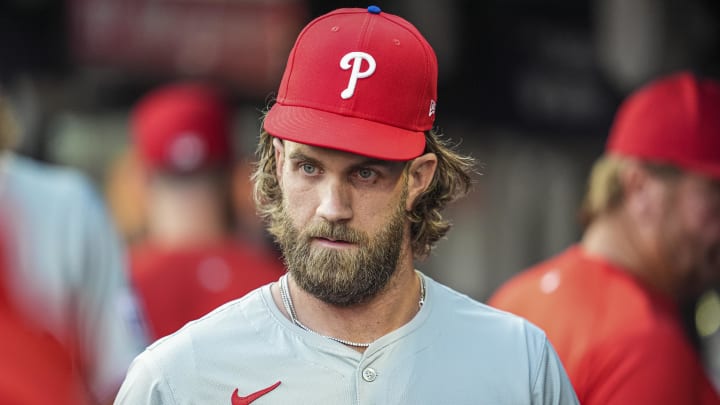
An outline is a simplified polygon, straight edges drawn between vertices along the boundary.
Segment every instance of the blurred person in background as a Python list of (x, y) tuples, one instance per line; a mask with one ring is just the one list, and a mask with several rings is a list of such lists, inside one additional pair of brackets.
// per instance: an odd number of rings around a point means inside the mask
[(720, 279), (720, 82), (700, 77), (688, 72), (678, 72), (650, 83), (627, 98), (617, 112), (605, 150), (593, 168), (582, 212), (586, 227), (581, 241), (564, 252), (516, 276), (500, 288), (488, 301), (492, 305), (522, 316), (544, 329), (563, 361), (582, 404), (720, 404), (720, 397), (705, 373), (702, 362), (683, 326), (679, 310), (684, 302), (694, 299), (707, 289), (717, 287)]
[(15, 308), (6, 284), (7, 274), (14, 265), (10, 252), (5, 251), (6, 238), (12, 237), (6, 234), (0, 222), (0, 359), (0, 397), (4, 405), (85, 405), (89, 403), (85, 397), (79, 375), (73, 371), (73, 349), (66, 344), (60, 342), (41, 328), (35, 320), (27, 318)]
[(209, 84), (197, 82), (183, 82), (164, 85), (152, 90), (138, 101), (131, 112), (131, 135), (136, 154), (144, 172), (143, 190), (138, 197), (145, 198), (139, 202), (145, 207), (146, 227), (143, 241), (131, 246), (131, 268), (133, 284), (138, 291), (153, 340), (172, 333), (188, 322), (200, 317), (220, 305), (240, 297), (259, 286), (275, 280), (284, 273), (281, 261), (264, 246), (248, 242), (237, 228), (233, 207), (231, 183), (235, 165), (229, 105), (223, 95)]
[[(5, 278), (5, 286), (12, 306), (22, 318), (34, 323), (64, 347), (72, 348), (72, 367), (82, 382), (90, 403), (107, 403), (113, 399), (130, 362), (148, 343), (132, 293), (127, 284), (125, 251), (118, 234), (107, 214), (104, 203), (86, 175), (74, 169), (46, 164), (16, 154), (11, 149), (19, 135), (17, 123), (13, 118), (8, 100), (0, 99), (0, 205), (4, 228), (9, 237), (6, 241), (5, 252), (11, 252), (12, 264)], [(47, 389), (40, 384), (37, 389)]]

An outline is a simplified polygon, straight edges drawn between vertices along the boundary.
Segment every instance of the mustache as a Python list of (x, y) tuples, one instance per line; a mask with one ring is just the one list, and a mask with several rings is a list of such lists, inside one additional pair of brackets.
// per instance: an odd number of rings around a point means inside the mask
[(303, 235), (306, 239), (321, 238), (336, 241), (341, 241), (356, 244), (368, 243), (369, 237), (363, 232), (352, 228), (345, 224), (339, 223), (324, 222), (315, 223), (304, 230)]

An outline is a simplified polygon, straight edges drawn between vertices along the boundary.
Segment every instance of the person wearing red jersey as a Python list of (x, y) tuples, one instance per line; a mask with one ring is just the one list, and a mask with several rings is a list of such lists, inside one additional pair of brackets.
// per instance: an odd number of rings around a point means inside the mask
[(490, 305), (523, 316), (543, 329), (560, 356), (582, 404), (720, 404), (720, 398), (705, 373), (699, 356), (683, 328), (679, 311), (680, 303), (716, 286), (720, 275), (720, 83), (688, 72), (679, 72), (659, 79), (641, 88), (624, 101), (616, 115), (604, 153), (593, 168), (583, 209), (586, 228), (580, 242), (558, 255), (516, 276), (500, 288), (489, 300)]
[(143, 304), (151, 337), (155, 339), (174, 332), (186, 323), (233, 299), (238, 298), (259, 286), (278, 279), (284, 272), (281, 262), (266, 249), (244, 242), (236, 233), (232, 211), (230, 177), (234, 163), (231, 136), (229, 106), (220, 93), (210, 85), (190, 82), (169, 84), (153, 90), (140, 99), (131, 112), (131, 130), (135, 148), (147, 176), (144, 190), (147, 225), (145, 240), (133, 245), (131, 251), (132, 280)]

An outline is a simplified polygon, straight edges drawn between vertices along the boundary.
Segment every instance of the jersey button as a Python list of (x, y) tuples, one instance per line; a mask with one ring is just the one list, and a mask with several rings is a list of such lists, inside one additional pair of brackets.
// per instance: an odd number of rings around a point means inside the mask
[(363, 379), (368, 382), (373, 382), (377, 377), (377, 371), (372, 368), (368, 367), (363, 370), (362, 375)]

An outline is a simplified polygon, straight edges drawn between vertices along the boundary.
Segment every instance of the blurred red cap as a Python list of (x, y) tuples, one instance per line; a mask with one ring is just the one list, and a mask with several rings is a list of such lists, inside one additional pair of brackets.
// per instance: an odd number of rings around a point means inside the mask
[(701, 79), (689, 72), (681, 72), (660, 79), (641, 88), (625, 100), (619, 109), (612, 127), (606, 148), (609, 153), (618, 155), (629, 156), (649, 161), (671, 164), (682, 169), (702, 174), (714, 178), (720, 179), (720, 82), (707, 79)]
[(174, 172), (188, 172), (210, 167), (223, 167), (231, 162), (233, 153), (231, 143), (228, 107), (220, 93), (210, 86), (197, 83), (179, 83), (164, 86), (150, 92), (141, 99), (132, 110), (130, 123), (132, 136), (142, 162), (151, 169)]

